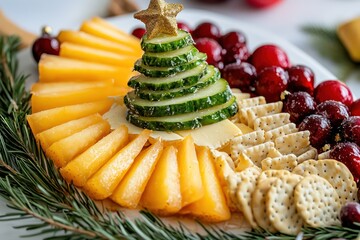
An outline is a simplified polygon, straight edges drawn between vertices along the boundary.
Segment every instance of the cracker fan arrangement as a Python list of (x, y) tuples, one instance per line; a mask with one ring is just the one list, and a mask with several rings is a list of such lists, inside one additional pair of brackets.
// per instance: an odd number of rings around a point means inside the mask
[[(136, 13), (134, 17), (145, 23), (146, 29), (138, 28), (130, 35), (97, 17), (83, 23), (78, 31), (62, 30), (55, 39), (47, 31), (34, 43), (33, 52), (38, 61), (39, 82), (33, 84), (31, 101), (32, 111), (27, 120), (32, 132), (45, 154), (59, 170), (61, 176), (96, 201), (112, 202), (111, 208), (146, 209), (160, 217), (173, 216), (195, 218), (207, 223), (229, 221), (232, 215), (241, 215), (251, 228), (265, 230), (269, 233), (299, 234), (304, 227), (318, 227), (340, 226), (353, 227), (358, 191), (357, 185), (360, 175), (360, 118), (351, 93), (345, 84), (335, 80), (325, 81), (314, 88), (314, 75), (309, 67), (291, 64), (286, 54), (280, 47), (273, 45), (261, 45), (252, 53), (248, 50), (244, 33), (231, 31), (223, 36), (213, 23), (201, 23), (193, 30), (185, 24), (176, 22), (175, 17), (183, 9), (181, 4), (169, 4), (161, 0), (151, 0), (148, 9)], [(44, 46), (46, 41), (59, 41), (51, 51)]]

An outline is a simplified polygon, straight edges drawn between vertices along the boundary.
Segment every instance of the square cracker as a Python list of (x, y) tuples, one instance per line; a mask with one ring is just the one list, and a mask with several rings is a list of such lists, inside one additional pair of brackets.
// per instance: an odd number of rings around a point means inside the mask
[(244, 154), (251, 159), (251, 160), (256, 166), (260, 167), (261, 165), (261, 161), (266, 158), (270, 150), (271, 149), (275, 146), (273, 142), (266, 142), (261, 144), (260, 144), (247, 148), (243, 150), (243, 154)]
[(271, 148), (268, 153), (266, 157), (268, 157), (273, 158), (282, 156), (282, 154), (274, 147), (275, 148)]
[(295, 188), (294, 195), (294, 201), (296, 208), (298, 212), (302, 217), (306, 225), (313, 227), (325, 227), (335, 225), (339, 225), (340, 223), (339, 219), (338, 219), (340, 211), (341, 206), (339, 197), (334, 187), (325, 179), (316, 175), (308, 175), (299, 182)]
[(317, 153), (317, 149), (314, 149), (316, 148), (310, 146), (307, 150), (308, 151), (306, 151), (297, 157), (298, 164), (299, 164), (307, 160), (314, 159), (316, 159), (318, 154)]
[(239, 107), (239, 109), (244, 108), (256, 106), (266, 104), (266, 100), (265, 99), (263, 96), (259, 96), (259, 97), (248, 98), (246, 99), (242, 99), (237, 102)]
[(310, 145), (310, 141), (309, 139), (310, 135), (310, 131), (301, 131), (299, 132), (293, 133), (279, 137), (275, 139), (275, 145), (278, 150), (283, 154), (292, 154), (299, 155), (303, 153)]
[(357, 187), (355, 182), (353, 176), (347, 167), (342, 163), (338, 161), (331, 159), (326, 159), (322, 160), (309, 160), (305, 161), (294, 168), (293, 173), (298, 174), (304, 176), (313, 175), (317, 175), (327, 180), (336, 190), (340, 199), (340, 204), (343, 205), (347, 202), (352, 201), (357, 201)]
[(330, 150), (323, 152), (322, 153), (318, 155), (318, 159), (320, 160), (325, 159), (329, 159), (330, 157)]
[(278, 157), (274, 158), (270, 158), (268, 157), (261, 161), (261, 167), (263, 171), (266, 170), (272, 169), (277, 170), (285, 170), (292, 171), (297, 165), (297, 157), (293, 154), (287, 154), (289, 155), (285, 155)]
[(302, 178), (303, 177), (295, 174), (291, 174), (282, 176), (275, 181), (269, 189), (266, 196), (266, 206), (268, 217), (270, 221), (276, 230), (282, 233), (293, 235), (298, 234), (301, 230), (303, 223), (302, 217), (299, 214), (295, 206), (293, 193), (294, 193), (295, 186), (299, 183)]
[(236, 172), (240, 172), (244, 170), (249, 167), (255, 166), (255, 165), (251, 159), (245, 154), (242, 152), (241, 152), (237, 161), (236, 162), (236, 166), (235, 170)]
[(261, 130), (259, 130), (235, 137), (231, 140), (230, 145), (230, 147), (231, 151), (230, 151), (232, 159), (235, 161), (238, 159), (240, 152), (249, 147), (263, 143), (265, 141), (265, 137), (264, 136), (265, 132)]
[(281, 113), (283, 104), (280, 100), (279, 102), (275, 102), (246, 108), (240, 109), (239, 114), (239, 118), (241, 122), (248, 125), (249, 127), (253, 128), (255, 119), (261, 117), (278, 113)]
[(289, 123), (282, 126), (269, 130), (265, 132), (265, 141), (275, 141), (276, 138), (287, 135), (293, 133), (298, 132), (298, 129), (297, 129), (295, 124), (293, 123)]
[(261, 117), (255, 119), (254, 124), (254, 130), (263, 129), (261, 130), (267, 131), (283, 126), (289, 123), (290, 123), (290, 114), (286, 113), (276, 113), (278, 114), (269, 115)]

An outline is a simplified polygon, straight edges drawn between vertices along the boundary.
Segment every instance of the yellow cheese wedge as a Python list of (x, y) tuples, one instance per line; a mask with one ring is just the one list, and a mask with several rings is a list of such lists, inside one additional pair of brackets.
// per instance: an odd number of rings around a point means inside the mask
[(360, 17), (356, 18), (342, 24), (338, 27), (337, 32), (338, 36), (348, 52), (353, 61), (359, 62), (360, 60)]
[(233, 123), (229, 120), (224, 120), (214, 124), (204, 126), (200, 128), (193, 130), (187, 130), (175, 132), (183, 137), (191, 135), (194, 140), (195, 144), (201, 146), (207, 146), (211, 148), (218, 148), (224, 145), (234, 137), (238, 135), (242, 134), (241, 130)]

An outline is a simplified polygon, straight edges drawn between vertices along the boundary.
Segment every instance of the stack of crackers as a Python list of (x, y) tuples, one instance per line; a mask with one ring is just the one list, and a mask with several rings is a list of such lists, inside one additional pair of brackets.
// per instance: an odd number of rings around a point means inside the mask
[(232, 210), (241, 212), (253, 228), (260, 228), (272, 232), (281, 232), (287, 234), (297, 234), (303, 226), (322, 227), (340, 224), (339, 217), (340, 209), (347, 201), (357, 201), (357, 187), (352, 175), (345, 165), (332, 159), (313, 160), (318, 158), (317, 150), (310, 145), (309, 131), (298, 131), (295, 124), (290, 122), (290, 114), (282, 112), (282, 102), (267, 103), (263, 97), (248, 98), (245, 93), (234, 93), (238, 98), (239, 114), (231, 120), (241, 129), (242, 134), (234, 138), (219, 151), (214, 150), (215, 162), (222, 184), (227, 196), (228, 203)]

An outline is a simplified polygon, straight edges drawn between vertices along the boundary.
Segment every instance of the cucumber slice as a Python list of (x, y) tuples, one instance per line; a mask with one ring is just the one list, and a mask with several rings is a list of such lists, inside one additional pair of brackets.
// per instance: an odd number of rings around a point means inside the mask
[(186, 95), (181, 97), (176, 98), (162, 101), (151, 101), (142, 99), (136, 96), (135, 91), (129, 92), (124, 98), (124, 102), (130, 111), (137, 114), (141, 116), (152, 116), (156, 117), (165, 116), (169, 116), (186, 113), (193, 112), (203, 109), (222, 104), (227, 101), (232, 97), (232, 93), (230, 88), (226, 80), (220, 79), (213, 84), (207, 87), (200, 90), (195, 94)]
[(141, 47), (144, 51), (145, 52), (166, 52), (171, 51), (185, 47), (194, 44), (194, 40), (193, 40), (191, 35), (187, 32), (182, 30), (178, 30), (178, 32), (177, 36), (175, 36), (163, 35), (163, 36), (151, 39), (147, 39), (147, 35), (144, 35), (141, 42)]
[(207, 57), (206, 54), (202, 53), (199, 52), (192, 61), (189, 62), (185, 64), (172, 67), (153, 67), (143, 64), (142, 59), (137, 60), (134, 66), (134, 69), (139, 72), (149, 77), (167, 77), (177, 73), (189, 70), (199, 65), (205, 61)]
[(148, 90), (141, 90), (135, 93), (140, 97), (140, 98), (145, 99), (152, 101), (156, 101), (163, 100), (180, 97), (189, 94), (194, 93), (203, 88), (211, 84), (220, 79), (220, 72), (218, 69), (211, 65), (212, 66), (208, 66), (208, 70), (206, 74), (196, 83), (192, 85), (177, 88), (173, 88), (169, 90), (158, 91)]
[(133, 124), (139, 127), (153, 130), (164, 131), (173, 131), (186, 130), (198, 128), (202, 126), (212, 124), (223, 120), (233, 116), (237, 113), (238, 109), (235, 96), (232, 96), (230, 100), (223, 104), (219, 105), (196, 112), (172, 116), (160, 117), (142, 117), (138, 115), (134, 114), (128, 113), (127, 120)]
[(205, 61), (194, 68), (187, 71), (182, 72), (178, 73), (171, 77), (153, 78), (142, 75), (135, 76), (130, 79), (127, 85), (138, 90), (145, 90), (145, 89), (157, 91), (158, 90), (167, 90), (175, 88), (179, 88), (179, 87), (192, 85), (196, 83), (206, 74), (207, 65)]
[(148, 66), (163, 67), (171, 67), (187, 63), (193, 60), (195, 57), (199, 52), (197, 48), (192, 45), (172, 51), (159, 53), (145, 52), (142, 57), (142, 63)]

